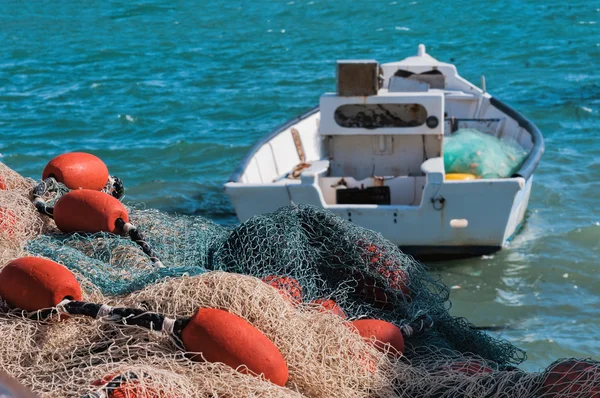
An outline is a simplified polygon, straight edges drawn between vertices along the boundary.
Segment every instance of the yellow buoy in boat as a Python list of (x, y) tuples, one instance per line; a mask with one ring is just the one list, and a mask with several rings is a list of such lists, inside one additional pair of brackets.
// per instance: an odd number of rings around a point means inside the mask
[(449, 174), (445, 174), (445, 180), (450, 180), (457, 181), (461, 180), (462, 181), (471, 180), (475, 180), (477, 177), (475, 175), (466, 173), (447, 173)]

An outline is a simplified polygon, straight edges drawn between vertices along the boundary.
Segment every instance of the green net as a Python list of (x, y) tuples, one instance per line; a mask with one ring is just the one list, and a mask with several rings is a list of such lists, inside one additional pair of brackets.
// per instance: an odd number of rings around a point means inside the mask
[(350, 317), (372, 317), (394, 322), (404, 319), (414, 319), (424, 312), (434, 319), (433, 331), (411, 342), (416, 346), (432, 346), (474, 353), (500, 364), (519, 363), (524, 359), (524, 353), (507, 342), (493, 339), (485, 333), (473, 330), (466, 320), (452, 317), (447, 312), (449, 291), (443, 284), (428, 274), (422, 265), (400, 251), (397, 247), (377, 233), (355, 225), (323, 209), (304, 205), (283, 208), (272, 214), (257, 216), (234, 229), (217, 254), (215, 266), (223, 270), (262, 277), (270, 275), (289, 275), (299, 282), (306, 301), (331, 296)]
[(521, 165), (527, 154), (520, 146), (484, 133), (478, 130), (470, 128), (458, 129), (453, 135), (444, 138), (444, 165), (446, 173), (467, 173), (483, 178), (503, 178), (510, 177)]
[(157, 254), (167, 266), (163, 268), (156, 267), (147, 255), (143, 253), (137, 245), (128, 238), (108, 233), (54, 235), (41, 235), (27, 243), (26, 248), (30, 253), (49, 258), (82, 275), (96, 286), (106, 295), (122, 295), (135, 291), (164, 278), (186, 275), (197, 275), (206, 271), (206, 266), (212, 263), (215, 250), (226, 237), (229, 230), (201, 217), (177, 216), (168, 215), (154, 210), (131, 210), (130, 217), (145, 233), (146, 241), (156, 250)]

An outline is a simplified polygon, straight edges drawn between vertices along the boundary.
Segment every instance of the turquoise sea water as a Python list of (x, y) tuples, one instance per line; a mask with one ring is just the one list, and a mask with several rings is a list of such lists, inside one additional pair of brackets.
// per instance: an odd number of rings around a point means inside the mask
[(452, 289), (453, 314), (464, 316), (477, 325), (508, 325), (501, 335), (529, 352), (523, 368), (536, 371), (560, 356), (600, 357), (600, 207), (597, 200), (600, 193), (600, 4), (592, 1), (490, 1), (480, 2), (296, 0), (263, 2), (213, 0), (69, 2), (3, 0), (0, 5), (0, 160), (24, 175), (39, 178), (46, 162), (61, 152), (80, 150), (95, 153), (107, 163), (111, 173), (125, 180), (128, 200), (167, 211), (203, 215), (223, 223), (235, 223), (233, 208), (220, 189), (254, 141), (279, 124), (315, 105), (323, 92), (333, 90), (335, 59), (374, 58), (382, 62), (396, 61), (415, 53), (419, 43), (426, 44), (428, 52), (438, 59), (456, 64), (461, 76), (476, 83), (484, 73), (488, 91), (522, 112), (538, 125), (546, 137), (546, 153), (536, 175), (526, 224), (509, 248), (494, 256), (439, 265), (437, 270)]

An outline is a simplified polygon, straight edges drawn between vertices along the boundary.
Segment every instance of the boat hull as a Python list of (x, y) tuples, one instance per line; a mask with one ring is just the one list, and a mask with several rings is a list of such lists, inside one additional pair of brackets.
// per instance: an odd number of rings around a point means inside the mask
[[(523, 222), (529, 199), (533, 177), (526, 180), (521, 177), (501, 179), (470, 181), (445, 181), (440, 184), (429, 183), (425, 186), (422, 203), (418, 206), (372, 205), (327, 205), (323, 199), (317, 178), (313, 181), (301, 181), (296, 184), (284, 184), (272, 186), (228, 183), (225, 188), (234, 205), (239, 219), (243, 222), (255, 215), (272, 212), (283, 206), (293, 203), (308, 204), (327, 209), (339, 216), (362, 227), (377, 231), (390, 241), (419, 258), (432, 257), (448, 258), (474, 256), (493, 253), (506, 246)], [(443, 198), (443, 204), (431, 202), (433, 198)]]

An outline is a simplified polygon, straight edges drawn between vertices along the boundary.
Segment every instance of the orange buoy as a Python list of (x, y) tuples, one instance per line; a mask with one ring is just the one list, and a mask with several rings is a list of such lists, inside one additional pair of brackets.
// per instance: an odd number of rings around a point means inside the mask
[(411, 298), (410, 294), (410, 290), (408, 287), (409, 281), (407, 276), (403, 271), (398, 269), (393, 272), (389, 279), (391, 287), (402, 292), (404, 297), (409, 300)]
[(202, 361), (202, 357), (209, 362), (221, 362), (233, 368), (245, 373), (249, 370), (256, 374), (264, 374), (264, 377), (273, 383), (282, 386), (286, 384), (289, 375), (287, 365), (282, 355), (276, 346), (261, 332), (242, 318), (223, 310), (208, 308), (201, 308), (193, 316), (180, 335), (187, 352), (202, 353), (202, 355), (193, 355), (192, 360)]
[(66, 298), (73, 300), (82, 300), (82, 294), (81, 289), (74, 275), (65, 267), (55, 262), (46, 259), (34, 257), (22, 257), (8, 263), (0, 272), (0, 296), (10, 307), (22, 309), (28, 311), (36, 311), (41, 309), (54, 307)]
[[(156, 389), (155, 386), (141, 385), (138, 380), (128, 380), (124, 382), (117, 382), (119, 383), (117, 387), (106, 388), (108, 391), (108, 398), (114, 398), (170, 398), (170, 396), (161, 390)], [(92, 386), (100, 387), (105, 386), (109, 383), (113, 382), (120, 375), (116, 374), (110, 374), (91, 383)]]
[[(398, 261), (388, 255), (386, 248), (362, 240), (358, 240), (357, 244), (362, 250), (361, 257), (371, 270), (385, 278), (390, 288), (400, 292), (406, 301), (411, 300), (409, 285), (409, 279)], [(362, 276), (362, 273), (357, 273), (354, 278), (358, 283), (355, 292), (360, 294), (367, 301), (381, 309), (393, 309), (392, 298), (388, 298), (386, 293), (383, 289), (384, 286), (373, 277), (369, 275)]]
[(400, 328), (388, 322), (374, 319), (360, 319), (351, 322), (361, 336), (365, 339), (369, 339), (376, 338), (375, 347), (382, 351), (386, 351), (386, 345), (389, 344), (396, 353), (394, 354), (400, 354), (404, 352), (404, 339)]
[(281, 276), (268, 276), (262, 279), (262, 280), (269, 285), (275, 288), (289, 301), (293, 304), (297, 304), (303, 300), (302, 288), (297, 280), (291, 277)]
[(72, 152), (59, 155), (51, 160), (46, 166), (43, 171), (42, 178), (54, 177), (59, 182), (63, 183), (70, 189), (90, 189), (99, 191), (106, 187), (109, 176), (108, 169), (102, 160), (91, 154), (80, 152)]
[(311, 301), (311, 303), (319, 305), (319, 310), (323, 312), (331, 312), (336, 315), (340, 316), (341, 318), (346, 319), (347, 317), (343, 310), (334, 300), (330, 299), (319, 299)]
[(594, 398), (600, 397), (600, 381), (598, 381), (598, 365), (584, 360), (572, 359), (568, 359), (551, 365), (541, 377), (544, 377), (541, 389), (542, 396), (582, 396)]
[(395, 264), (390, 261), (384, 261), (382, 266), (376, 268), (377, 272), (385, 278), (388, 282), (391, 288), (402, 292), (402, 294), (406, 299), (410, 299), (410, 291), (408, 287), (409, 280), (405, 272), (401, 269)]
[(11, 239), (14, 237), (16, 231), (16, 227), (19, 220), (16, 214), (11, 210), (4, 207), (0, 207), (0, 233)]
[(3, 177), (1, 175), (0, 178), (0, 190), (7, 190), (7, 186), (5, 182)]
[(92, 382), (91, 385), (97, 387), (105, 385), (111, 381), (116, 377), (119, 375), (117, 374), (109, 374), (100, 379), (98, 379)]
[(54, 219), (58, 228), (63, 232), (67, 233), (74, 232), (117, 232), (116, 221), (120, 217), (125, 223), (129, 221), (127, 211), (119, 200), (103, 192), (84, 189), (69, 192), (60, 198), (57, 202), (54, 208)]
[(385, 290), (379, 285), (381, 283), (372, 277), (358, 272), (353, 275), (357, 283), (353, 291), (358, 295), (360, 299), (372, 305), (376, 308), (386, 310), (392, 310), (394, 307), (394, 297), (389, 297)]
[(456, 181), (463, 181), (474, 180), (478, 178), (473, 174), (465, 173), (464, 173), (449, 173), (445, 174), (445, 180)]
[(133, 382), (124, 384), (119, 387), (110, 390), (108, 397), (111, 398), (167, 398), (171, 396), (167, 394), (154, 388), (141, 386), (140, 383)]

